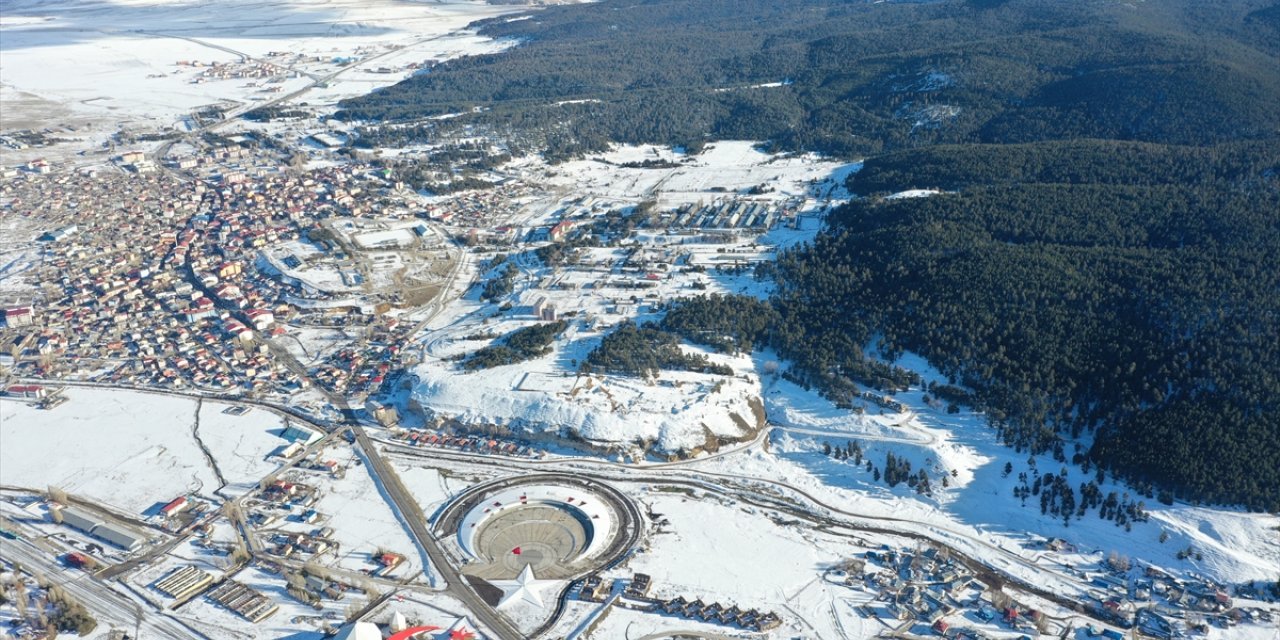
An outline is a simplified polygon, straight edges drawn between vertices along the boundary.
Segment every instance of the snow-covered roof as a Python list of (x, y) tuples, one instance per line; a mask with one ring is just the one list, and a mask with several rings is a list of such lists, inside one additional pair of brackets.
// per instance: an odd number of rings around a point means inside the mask
[(375, 624), (361, 621), (342, 628), (335, 637), (335, 640), (383, 640), (381, 632)]
[(400, 611), (395, 611), (389, 624), (390, 628), (393, 632), (397, 632), (405, 630), (408, 626), (406, 618)]

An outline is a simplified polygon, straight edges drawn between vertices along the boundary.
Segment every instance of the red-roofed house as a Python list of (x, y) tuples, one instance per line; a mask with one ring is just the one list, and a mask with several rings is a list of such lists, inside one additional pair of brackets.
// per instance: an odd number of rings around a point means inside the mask
[(5, 309), (3, 313), (6, 326), (12, 327), (25, 326), (31, 325), (33, 321), (33, 311), (31, 307), (14, 307)]
[(253, 325), (254, 328), (259, 331), (264, 331), (275, 321), (274, 314), (268, 310), (260, 309), (250, 309), (245, 311), (245, 315)]
[(46, 391), (44, 387), (39, 385), (11, 385), (6, 390), (6, 395), (13, 397), (34, 398), (42, 398), (46, 396)]
[(185, 496), (179, 496), (160, 509), (161, 514), (166, 517), (171, 517), (184, 510), (191, 505)]
[(565, 220), (553, 226), (548, 235), (551, 240), (556, 241), (560, 241), (565, 235), (574, 225), (573, 221)]

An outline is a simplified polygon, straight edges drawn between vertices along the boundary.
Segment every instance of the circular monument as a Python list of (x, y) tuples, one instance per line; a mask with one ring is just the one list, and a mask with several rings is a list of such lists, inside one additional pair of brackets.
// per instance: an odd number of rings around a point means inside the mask
[(437, 534), (452, 535), (464, 560), (463, 573), (489, 581), (516, 579), (527, 567), (540, 579), (568, 579), (594, 571), (621, 558), (637, 541), (640, 522), (639, 511), (628, 497), (608, 485), (562, 474), (537, 474), (497, 480), (472, 487), (444, 509), (436, 521)]
[(526, 565), (532, 566), (539, 575), (545, 575), (550, 567), (570, 565), (584, 553), (593, 538), (594, 528), (591, 522), (582, 518), (580, 513), (552, 504), (534, 504), (505, 511), (483, 522), (472, 537), (472, 546), (485, 560), (502, 564), (516, 574)]

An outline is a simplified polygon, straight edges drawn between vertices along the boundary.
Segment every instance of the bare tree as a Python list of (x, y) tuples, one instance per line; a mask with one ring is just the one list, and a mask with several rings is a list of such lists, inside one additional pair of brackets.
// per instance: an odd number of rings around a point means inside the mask
[(1001, 590), (992, 590), (990, 598), (992, 603), (995, 608), (999, 610), (1003, 610), (1009, 607), (1013, 600), (1005, 593)]
[(14, 602), (20, 619), (25, 620), (27, 617), (28, 596), (25, 581), (19, 578), (15, 585), (15, 591)]
[(68, 498), (66, 492), (60, 488), (52, 485), (50, 485), (47, 490), (47, 496), (49, 500), (62, 504), (68, 504)]
[(233, 501), (229, 501), (223, 503), (220, 509), (223, 515), (234, 522), (243, 522), (244, 518), (243, 512), (239, 504)]
[(1108, 556), (1107, 563), (1113, 570), (1122, 572), (1127, 571), (1131, 568), (1130, 560), (1125, 556), (1113, 550)]
[(237, 546), (232, 551), (229, 557), (232, 565), (241, 564), (247, 562), (250, 558), (250, 554), (241, 543), (237, 543)]
[(1035, 618), (1034, 623), (1037, 630), (1041, 635), (1047, 635), (1049, 631), (1049, 618), (1043, 614)]
[(38, 627), (44, 628), (49, 626), (49, 621), (47, 616), (48, 606), (48, 597), (37, 599), (37, 605), (35, 609), (36, 618)]
[(302, 570), (304, 574), (316, 577), (322, 579), (330, 579), (331, 573), (329, 570), (313, 560), (308, 560), (304, 565)]

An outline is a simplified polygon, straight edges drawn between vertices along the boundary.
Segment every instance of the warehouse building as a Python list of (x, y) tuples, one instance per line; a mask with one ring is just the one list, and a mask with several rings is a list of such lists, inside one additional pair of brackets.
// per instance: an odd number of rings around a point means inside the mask
[(103, 523), (94, 528), (91, 534), (96, 537), (120, 547), (128, 551), (135, 551), (143, 546), (145, 539), (132, 530), (110, 523)]
[(64, 507), (59, 512), (62, 519), (62, 523), (73, 528), (85, 533), (91, 533), (94, 527), (101, 523), (101, 520), (92, 515), (73, 507)]
[(122, 526), (107, 522), (103, 519), (87, 512), (73, 507), (63, 507), (58, 512), (64, 524), (80, 531), (129, 551), (135, 551), (143, 546), (146, 538), (131, 530)]

